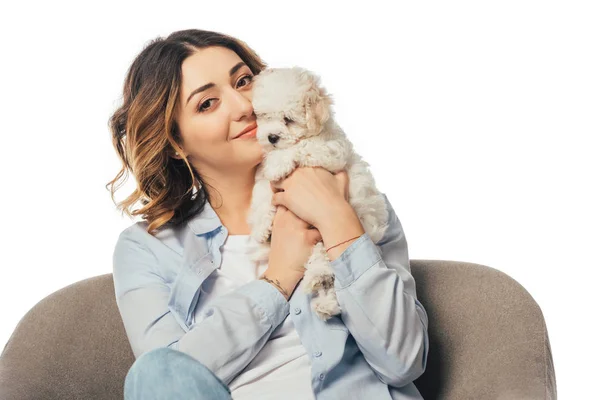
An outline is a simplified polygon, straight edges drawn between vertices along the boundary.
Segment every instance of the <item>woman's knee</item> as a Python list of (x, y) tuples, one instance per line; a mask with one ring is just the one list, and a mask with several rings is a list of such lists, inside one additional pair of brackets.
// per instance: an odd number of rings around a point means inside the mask
[(151, 371), (154, 372), (161, 373), (165, 367), (165, 363), (167, 360), (178, 356), (171, 353), (176, 351), (166, 347), (164, 348), (157, 348), (144, 353), (136, 359), (128, 371), (128, 375), (136, 375), (142, 372), (147, 373)]
[(125, 384), (125, 391), (135, 392), (152, 390), (154, 393), (186, 387), (187, 392), (204, 391), (209, 388), (225, 390), (230, 393), (229, 388), (221, 382), (211, 370), (190, 355), (176, 350), (164, 347), (151, 350), (138, 357), (127, 373)]
[(163, 347), (151, 350), (138, 357), (128, 371), (127, 378), (134, 378), (141, 377), (152, 382), (156, 378), (162, 380), (167, 379), (172, 376), (181, 376), (182, 371), (189, 371), (193, 369), (207, 369), (204, 365), (187, 354), (170, 348)]

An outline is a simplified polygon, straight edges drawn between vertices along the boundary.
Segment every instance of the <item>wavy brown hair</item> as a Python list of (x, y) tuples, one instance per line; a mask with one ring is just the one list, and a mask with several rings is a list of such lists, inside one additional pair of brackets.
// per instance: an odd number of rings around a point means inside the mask
[[(110, 117), (109, 124), (113, 145), (123, 166), (114, 179), (107, 184), (106, 188), (110, 187), (111, 197), (117, 208), (131, 217), (139, 214), (148, 224), (147, 232), (151, 234), (163, 226), (180, 226), (202, 210), (210, 197), (198, 172), (188, 162), (181, 147), (181, 138), (175, 118), (182, 81), (182, 62), (199, 49), (214, 46), (221, 46), (232, 50), (244, 61), (255, 75), (267, 67), (258, 55), (241, 40), (221, 33), (203, 30), (192, 29), (174, 32), (165, 38), (159, 37), (151, 40), (134, 60), (127, 72), (123, 89), (123, 102)], [(114, 195), (128, 177), (130, 170), (137, 183), (137, 189), (117, 205)], [(130, 211), (137, 201), (141, 201), (142, 208)], [(177, 151), (184, 159), (172, 158)]]

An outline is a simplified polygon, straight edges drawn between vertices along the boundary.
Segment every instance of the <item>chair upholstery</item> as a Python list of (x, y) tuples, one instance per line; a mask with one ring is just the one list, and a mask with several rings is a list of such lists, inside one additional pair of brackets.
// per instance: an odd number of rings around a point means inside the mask
[[(543, 315), (537, 303), (521, 285), (501, 271), (482, 265), (464, 262), (436, 260), (411, 260), (411, 271), (416, 280), (418, 298), (428, 313), (430, 349), (425, 373), (414, 382), (425, 399), (556, 399), (556, 383), (550, 344)], [(74, 283), (49, 295), (37, 304), (21, 319), (0, 355), (0, 398), (4, 400), (55, 399), (122, 399), (124, 379), (135, 358), (130, 348), (115, 300), (112, 274), (105, 274)]]

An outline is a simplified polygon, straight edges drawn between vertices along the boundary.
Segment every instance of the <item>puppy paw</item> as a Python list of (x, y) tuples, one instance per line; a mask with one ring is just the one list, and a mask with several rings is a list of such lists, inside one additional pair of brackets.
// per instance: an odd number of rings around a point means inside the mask
[(319, 289), (317, 296), (311, 300), (311, 308), (321, 320), (326, 321), (334, 315), (337, 315), (341, 313), (341, 309), (337, 300), (334, 288), (328, 289)]
[[(286, 170), (281, 168), (281, 166), (276, 166), (273, 164), (269, 164), (271, 165), (266, 166), (263, 171), (263, 176), (268, 180), (272, 182), (275, 182), (287, 176)], [(273, 165), (273, 167), (270, 166)]]
[(316, 293), (321, 289), (328, 289), (334, 287), (334, 276), (329, 274), (325, 275), (316, 275), (306, 274), (310, 271), (308, 269), (305, 273), (305, 277), (306, 281), (304, 285), (304, 292), (308, 294)]

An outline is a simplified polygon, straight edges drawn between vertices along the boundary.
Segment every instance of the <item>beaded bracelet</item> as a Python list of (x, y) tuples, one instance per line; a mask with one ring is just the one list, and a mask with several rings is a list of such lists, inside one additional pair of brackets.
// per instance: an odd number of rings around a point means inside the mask
[(289, 295), (286, 290), (282, 288), (278, 279), (275, 279), (275, 281), (272, 280), (263, 275), (258, 279), (264, 280), (276, 286), (281, 293), (287, 298), (285, 299), (289, 298)]
[(328, 248), (326, 251), (326, 252), (333, 248), (338, 246), (351, 240), (358, 238), (363, 235), (359, 235), (359, 236), (354, 237), (350, 239), (344, 241)]

